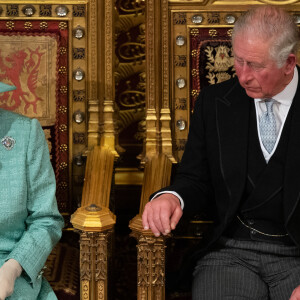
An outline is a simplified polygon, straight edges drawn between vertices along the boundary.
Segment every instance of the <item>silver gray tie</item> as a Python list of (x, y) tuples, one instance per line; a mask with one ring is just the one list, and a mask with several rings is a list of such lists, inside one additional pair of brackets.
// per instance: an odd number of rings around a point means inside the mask
[(264, 146), (268, 153), (271, 153), (275, 145), (277, 136), (276, 135), (276, 121), (273, 109), (274, 100), (272, 99), (266, 99), (265, 102), (267, 110), (260, 118), (259, 126), (261, 139)]

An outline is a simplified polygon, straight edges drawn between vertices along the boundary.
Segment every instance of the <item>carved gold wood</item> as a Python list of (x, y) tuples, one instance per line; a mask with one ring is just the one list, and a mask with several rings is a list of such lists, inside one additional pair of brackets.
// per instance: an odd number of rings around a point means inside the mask
[(155, 25), (160, 21), (160, 1), (148, 0), (146, 3), (146, 13), (147, 17), (146, 24), (146, 30), (148, 39), (146, 43), (147, 50), (146, 54), (146, 122), (145, 154), (146, 157), (154, 155), (159, 152), (159, 122), (158, 124), (161, 93), (161, 83), (155, 85), (160, 81), (161, 71), (160, 67), (161, 65), (161, 58), (158, 49), (160, 49), (160, 40), (157, 38), (160, 33)]
[(107, 258), (108, 255), (107, 250), (108, 238), (111, 233), (111, 230), (106, 230), (106, 231), (97, 233), (93, 232), (80, 232), (80, 269), (81, 291), (80, 295), (81, 299), (88, 300), (107, 299), (107, 280), (108, 282), (107, 273), (107, 267), (108, 269)]
[(99, 1), (95, 0), (90, 0), (88, 3), (88, 8), (89, 18), (87, 18), (88, 33), (88, 38), (87, 42), (88, 46), (88, 55), (89, 61), (87, 79), (88, 77), (87, 86), (88, 110), (88, 117), (89, 115), (88, 124), (88, 145), (91, 146), (98, 145), (100, 137), (99, 125), (100, 121), (100, 95), (101, 91), (100, 82), (100, 77), (98, 68), (99, 60), (101, 63), (101, 58), (99, 55), (99, 42), (98, 44), (99, 35), (101, 35), (101, 31), (98, 24), (99, 20), (99, 16), (102, 9)]
[(71, 222), (76, 230), (80, 232), (80, 255), (81, 299), (87, 299), (91, 300), (102, 299), (107, 299), (107, 260), (108, 254), (107, 252), (108, 238), (116, 221), (116, 217), (109, 209), (109, 200), (113, 171), (114, 155), (111, 150), (100, 146), (95, 146), (93, 150), (88, 154), (86, 167), (85, 180), (83, 191), (82, 205), (71, 217)]
[[(99, 49), (103, 59), (101, 61), (102, 65), (99, 66), (99, 70), (101, 73), (101, 79), (103, 80), (102, 87), (103, 96), (101, 96), (102, 103), (102, 111), (101, 113), (102, 121), (100, 129), (101, 131), (100, 145), (108, 147), (113, 151), (116, 156), (119, 156), (115, 150), (115, 140), (114, 117), (114, 100), (115, 95), (114, 78), (114, 66), (115, 62), (114, 47), (114, 26), (115, 20), (114, 5), (114, 1), (108, 0), (101, 1), (102, 5), (101, 17), (102, 35), (100, 42), (98, 45), (101, 48)], [(101, 41), (104, 44), (101, 47)]]
[(157, 238), (152, 235), (139, 234), (133, 230), (132, 236), (136, 238), (138, 242), (137, 251), (137, 265), (138, 263), (137, 272), (138, 279), (137, 286), (137, 299), (141, 300), (154, 299), (161, 300), (165, 299), (165, 243), (166, 237), (161, 237)]
[(171, 175), (172, 163), (166, 154), (161, 154), (150, 157), (145, 166), (140, 206), (140, 213), (131, 220), (129, 226), (132, 231), (131, 235), (136, 238), (138, 243), (137, 247), (138, 251), (137, 264), (138, 279), (137, 286), (137, 290), (138, 300), (165, 299), (165, 241), (168, 236), (164, 237), (155, 237), (151, 231), (143, 229), (141, 216), (145, 206), (148, 201), (151, 194), (162, 187), (169, 185)]
[(88, 155), (85, 176), (85, 183), (83, 188), (82, 201), (82, 207), (91, 204), (95, 204), (101, 207), (109, 207), (109, 201), (111, 186), (111, 181), (113, 172), (114, 160), (114, 156), (110, 149), (104, 148), (100, 146), (95, 146), (92, 151)]
[(292, 5), (294, 4), (299, 5), (299, 0), (250, 0), (246, 1), (240, 0), (192, 0), (184, 0), (186, 1), (178, 0), (170, 0), (168, 1), (171, 5), (173, 4), (177, 4), (188, 5), (186, 4), (193, 5), (197, 5), (209, 7), (209, 6), (218, 5), (228, 5), (232, 6), (239, 5), (245, 6), (254, 5), (268, 4), (275, 5)]

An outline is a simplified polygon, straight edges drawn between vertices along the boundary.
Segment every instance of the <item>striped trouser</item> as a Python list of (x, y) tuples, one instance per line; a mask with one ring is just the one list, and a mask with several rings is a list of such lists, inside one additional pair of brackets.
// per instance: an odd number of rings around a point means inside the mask
[(245, 299), (252, 300), (288, 300), (292, 292), (300, 283), (300, 249), (294, 246), (289, 246), (265, 242), (249, 241), (244, 241), (225, 238), (220, 238), (220, 246), (209, 252), (198, 261), (194, 273), (193, 287), (192, 291), (194, 300), (241, 300)]

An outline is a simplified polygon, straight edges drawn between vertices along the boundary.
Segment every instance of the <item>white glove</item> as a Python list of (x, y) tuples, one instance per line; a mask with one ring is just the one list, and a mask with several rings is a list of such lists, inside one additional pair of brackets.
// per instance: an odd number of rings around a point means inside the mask
[(0, 269), (0, 300), (5, 300), (5, 298), (11, 295), (12, 295), (14, 288), (15, 280), (20, 276), (22, 272), (22, 267), (16, 260), (12, 259), (7, 260)]

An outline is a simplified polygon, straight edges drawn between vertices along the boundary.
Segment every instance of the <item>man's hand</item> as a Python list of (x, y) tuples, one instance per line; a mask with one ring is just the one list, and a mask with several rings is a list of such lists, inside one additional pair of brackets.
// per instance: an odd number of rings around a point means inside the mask
[(12, 295), (16, 278), (20, 276), (22, 272), (22, 268), (19, 263), (16, 260), (12, 259), (7, 260), (0, 269), (0, 300), (5, 300), (5, 298), (11, 295)]
[(300, 285), (296, 288), (295, 288), (290, 298), (290, 300), (300, 300)]
[(142, 217), (143, 225), (144, 229), (148, 231), (149, 227), (157, 238), (161, 233), (165, 235), (171, 232), (171, 230), (174, 230), (181, 217), (183, 213), (181, 208), (179, 199), (175, 195), (168, 193), (166, 193), (159, 196), (146, 204)]

